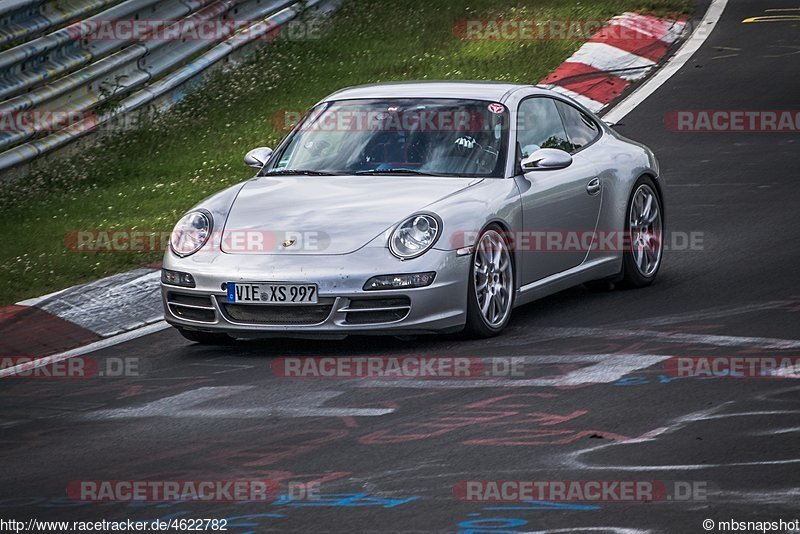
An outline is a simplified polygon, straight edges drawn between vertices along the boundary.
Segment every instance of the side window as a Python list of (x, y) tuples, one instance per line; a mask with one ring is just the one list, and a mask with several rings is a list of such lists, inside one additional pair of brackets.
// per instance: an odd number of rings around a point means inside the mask
[(523, 101), (518, 108), (517, 141), (523, 158), (528, 156), (540, 148), (557, 148), (567, 151), (571, 151), (572, 147), (567, 137), (563, 122), (559, 114), (554, 100), (546, 97), (533, 97)]
[(587, 115), (583, 112), (572, 106), (559, 101), (557, 104), (564, 118), (564, 123), (570, 140), (574, 148), (571, 152), (579, 149), (595, 140), (600, 133), (599, 128), (595, 122)]

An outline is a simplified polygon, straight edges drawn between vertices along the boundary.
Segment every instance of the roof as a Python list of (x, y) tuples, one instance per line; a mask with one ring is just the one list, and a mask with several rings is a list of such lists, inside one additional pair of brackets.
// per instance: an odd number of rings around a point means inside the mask
[(390, 98), (452, 98), (494, 101), (502, 101), (506, 95), (518, 89), (535, 87), (531, 85), (515, 84), (500, 82), (474, 81), (414, 81), (412, 82), (396, 82), (372, 84), (352, 87), (340, 90), (326, 97), (323, 101), (351, 99)]

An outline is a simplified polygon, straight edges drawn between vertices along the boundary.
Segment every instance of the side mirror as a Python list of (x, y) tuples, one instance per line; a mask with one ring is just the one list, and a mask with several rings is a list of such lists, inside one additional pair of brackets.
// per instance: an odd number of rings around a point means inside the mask
[(608, 127), (613, 128), (615, 127), (617, 123), (607, 120), (603, 120), (603, 121)]
[(244, 161), (247, 166), (260, 169), (264, 166), (273, 153), (273, 149), (266, 147), (260, 147), (251, 150), (244, 156)]
[(529, 172), (533, 171), (562, 169), (567, 167), (571, 164), (573, 160), (571, 155), (563, 150), (551, 148), (543, 148), (535, 151), (530, 155), (521, 161), (521, 165), (523, 172)]

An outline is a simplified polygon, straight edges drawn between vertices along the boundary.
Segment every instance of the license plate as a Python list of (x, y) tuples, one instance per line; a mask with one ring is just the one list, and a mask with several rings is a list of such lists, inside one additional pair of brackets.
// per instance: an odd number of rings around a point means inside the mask
[(318, 303), (317, 284), (285, 284), (263, 283), (239, 283), (227, 282), (227, 301), (231, 303), (276, 304), (314, 304)]

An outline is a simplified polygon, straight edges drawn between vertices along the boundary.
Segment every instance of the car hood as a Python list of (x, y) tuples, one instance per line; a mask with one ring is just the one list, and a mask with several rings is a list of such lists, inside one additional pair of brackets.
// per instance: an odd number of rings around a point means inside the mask
[(231, 254), (346, 254), (361, 248), (398, 222), (431, 204), (481, 181), (475, 178), (398, 176), (281, 176), (258, 178), (246, 183), (239, 193), (229, 212), (222, 237), (221, 251)]

